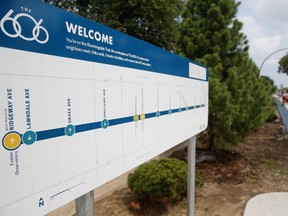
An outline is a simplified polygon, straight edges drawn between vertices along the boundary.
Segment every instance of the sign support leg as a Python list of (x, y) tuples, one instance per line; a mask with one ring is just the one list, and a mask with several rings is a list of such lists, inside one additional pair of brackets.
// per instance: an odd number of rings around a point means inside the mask
[(76, 199), (76, 215), (79, 216), (94, 216), (94, 192), (93, 190), (89, 192)]
[(188, 150), (187, 156), (188, 158), (188, 171), (187, 188), (188, 208), (187, 215), (190, 216), (194, 216), (195, 198), (195, 171), (196, 165), (195, 167), (196, 161), (195, 162), (196, 152), (196, 136), (193, 136), (193, 137), (189, 139)]

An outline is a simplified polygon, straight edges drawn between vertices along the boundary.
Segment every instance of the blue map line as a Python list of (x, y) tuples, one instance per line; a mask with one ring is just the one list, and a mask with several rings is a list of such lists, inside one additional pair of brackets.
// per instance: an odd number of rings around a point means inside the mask
[(160, 111), (160, 116), (166, 115), (169, 114), (169, 110), (164, 110), (166, 111)]
[[(37, 141), (44, 140), (56, 137), (63, 136), (65, 135), (65, 128), (63, 127), (59, 128), (58, 128), (42, 131), (36, 132), (37, 136)], [(22, 134), (21, 136), (23, 136)]]
[(179, 108), (175, 108), (177, 109), (172, 109), (172, 113), (176, 113), (179, 112)]
[(156, 112), (151, 112), (153, 113), (149, 113), (145, 114), (145, 119), (148, 119), (156, 117)]
[[(103, 121), (92, 122), (83, 124), (75, 125), (68, 125), (74, 127), (75, 127), (75, 132), (74, 129), (71, 133), (67, 134), (67, 130), (71, 129), (68, 126), (51, 129), (35, 132), (36, 134), (35, 142), (38, 141), (50, 139), (63, 136), (71, 136), (75, 133), (79, 133), (88, 131), (95, 130), (102, 128), (105, 129), (108, 127), (119, 125), (131, 122), (138, 121), (142, 118), (140, 113), (136, 119), (135, 120), (135, 116), (130, 116), (119, 118), (107, 120), (108, 119), (103, 119)], [(148, 113), (146, 113), (144, 119), (141, 120), (143, 120), (153, 118), (157, 118), (162, 116), (169, 115), (175, 113), (183, 112), (187, 110), (191, 110), (200, 108), (205, 107), (205, 104), (201, 104), (195, 106), (183, 107), (172, 109), (154, 112)], [(24, 134), (19, 134), (21, 138), (21, 142), (20, 145), (24, 143), (22, 139)], [(5, 148), (8, 150), (14, 150), (16, 149), (11, 149)], [(12, 132), (8, 132), (4, 137), (8, 134)], [(2, 144), (4, 139), (3, 137)], [(4, 143), (3, 146), (5, 147)]]
[(91, 122), (93, 123), (88, 123), (79, 125), (75, 125), (75, 130), (76, 132), (74, 133), (78, 133), (88, 131), (97, 129), (101, 128), (101, 122)]
[(134, 121), (133, 120), (133, 117), (131, 116), (127, 116), (129, 117), (124, 117), (116, 119), (113, 119), (109, 120), (109, 126), (113, 126), (123, 124), (130, 122)]

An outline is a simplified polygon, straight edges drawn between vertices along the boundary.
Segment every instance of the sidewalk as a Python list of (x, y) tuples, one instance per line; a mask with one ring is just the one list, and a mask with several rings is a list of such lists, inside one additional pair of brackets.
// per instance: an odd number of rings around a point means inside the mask
[[(250, 199), (247, 203), (244, 212), (243, 216), (287, 216), (288, 214), (288, 192), (275, 192), (271, 193), (266, 193), (258, 195)], [(276, 102), (278, 111), (281, 117), (282, 121), (285, 126), (286, 130), (287, 133), (288, 131), (288, 104), (285, 104), (285, 106), (283, 106), (279, 98), (276, 98)]]
[(285, 106), (283, 106), (279, 99), (276, 98), (276, 102), (278, 111), (281, 117), (282, 121), (285, 126), (287, 132), (288, 126), (288, 103), (285, 104)]
[(244, 215), (242, 216), (287, 216), (288, 214), (288, 204), (287, 206), (288, 200), (288, 192), (276, 192), (274, 193), (267, 193), (258, 195), (249, 200), (245, 208)]

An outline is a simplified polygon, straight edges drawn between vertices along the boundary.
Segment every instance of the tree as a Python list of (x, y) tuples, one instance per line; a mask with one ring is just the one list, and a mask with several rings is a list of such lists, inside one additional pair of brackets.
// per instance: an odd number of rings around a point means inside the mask
[(280, 59), (278, 63), (279, 63), (278, 69), (278, 73), (284, 73), (288, 75), (288, 53)]
[(88, 6), (90, 2), (90, 0), (45, 0), (43, 1), (52, 4), (56, 6), (64, 9), (70, 12), (78, 14), (82, 14), (85, 13), (86, 9)]
[(236, 19), (237, 9), (240, 3), (235, 2), (235, 0), (214, 0), (200, 1), (188, 0), (186, 8), (183, 13), (180, 29), (177, 41), (178, 52), (191, 59), (201, 62), (208, 67), (209, 73), (209, 119), (208, 134), (207, 138), (210, 148), (218, 148), (229, 147), (235, 144), (250, 132), (260, 127), (268, 116), (270, 111), (272, 85), (266, 85), (259, 76), (259, 70), (253, 61), (249, 58), (248, 51), (248, 42), (245, 35), (241, 33), (242, 23)]
[(45, 0), (50, 3), (73, 12), (110, 27), (158, 46), (170, 50), (174, 50), (174, 47), (178, 23), (177, 19), (182, 11), (183, 3), (181, 0), (149, 0), (145, 1), (141, 0), (120, 0), (116, 1), (98, 0), (65, 0), (61, 1), (51, 0)]
[[(261, 76), (261, 77), (263, 81), (264, 82), (268, 84), (266, 85), (270, 85), (274, 86), (274, 82), (270, 77), (266, 76)], [(275, 91), (273, 89), (273, 93), (277, 90), (275, 88)]]

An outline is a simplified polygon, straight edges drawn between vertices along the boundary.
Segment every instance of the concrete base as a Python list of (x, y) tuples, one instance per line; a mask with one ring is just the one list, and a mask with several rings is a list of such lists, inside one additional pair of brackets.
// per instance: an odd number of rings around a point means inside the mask
[(272, 193), (267, 193), (258, 195), (250, 199), (247, 203), (244, 211), (244, 215), (242, 216), (287, 216), (288, 214), (288, 192), (274, 192)]

